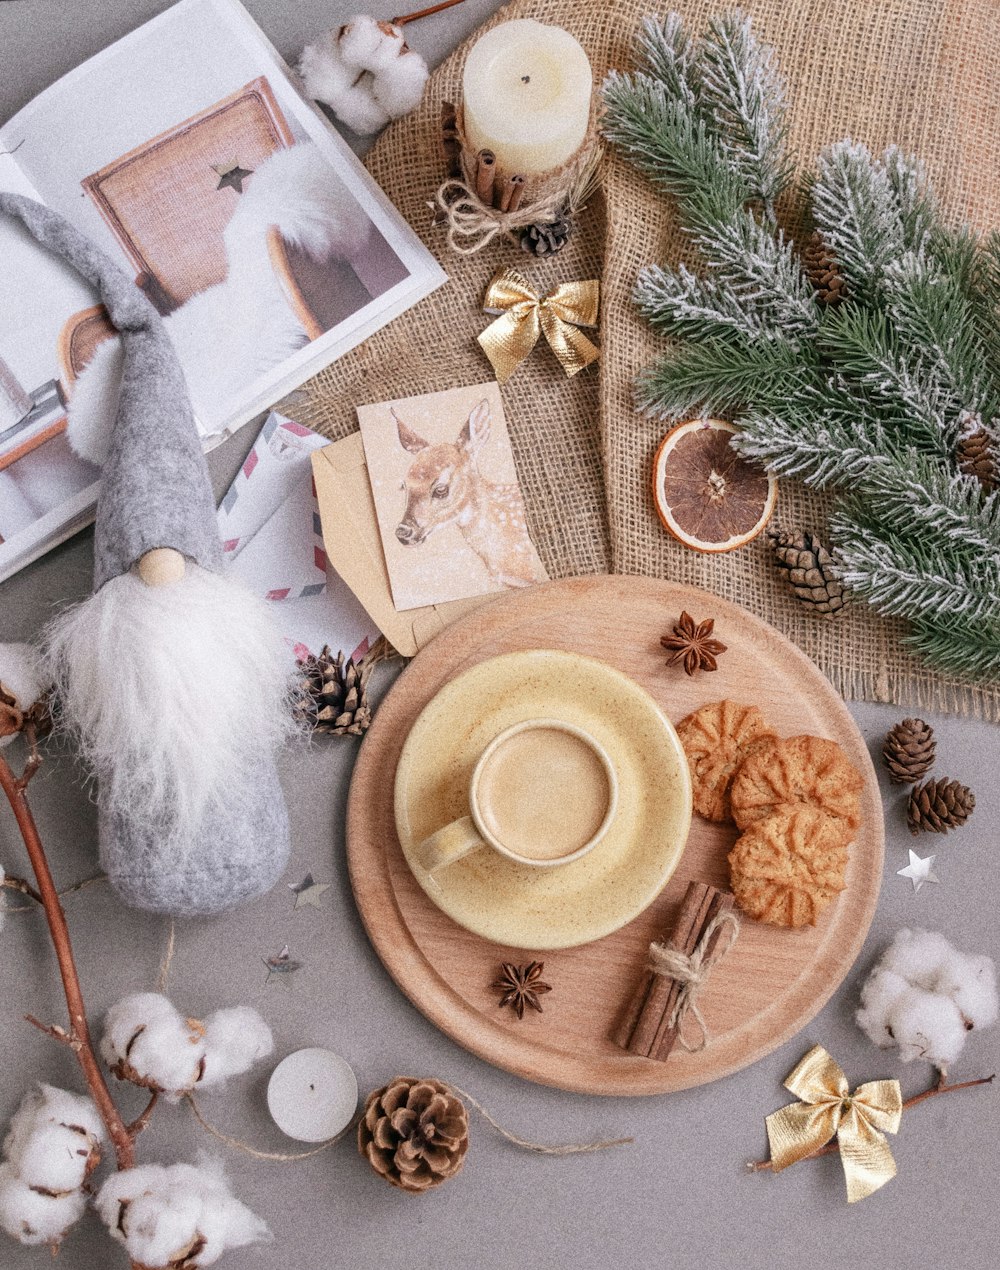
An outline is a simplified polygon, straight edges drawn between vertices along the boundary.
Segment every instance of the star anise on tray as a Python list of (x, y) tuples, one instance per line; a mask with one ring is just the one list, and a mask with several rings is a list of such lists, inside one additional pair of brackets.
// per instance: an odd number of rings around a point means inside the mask
[(523, 966), (517, 966), (511, 963), (502, 963), (500, 977), (491, 986), (501, 994), (499, 1008), (510, 1006), (516, 1013), (519, 1019), (523, 1018), (525, 1008), (529, 1007), (541, 1013), (542, 1006), (538, 998), (542, 994), (551, 991), (551, 986), (540, 979), (545, 963), (533, 961)]
[(674, 654), (666, 660), (668, 665), (682, 663), (686, 675), (691, 676), (700, 670), (717, 671), (717, 657), (726, 650), (726, 645), (712, 637), (715, 619), (708, 619), (696, 624), (694, 620), (686, 611), (682, 611), (679, 622), (674, 625), (672, 633), (661, 638), (661, 646)]

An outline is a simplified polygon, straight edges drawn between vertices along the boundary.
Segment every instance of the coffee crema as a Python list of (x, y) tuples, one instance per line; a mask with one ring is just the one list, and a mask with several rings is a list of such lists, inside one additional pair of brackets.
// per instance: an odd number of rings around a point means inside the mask
[(477, 800), (482, 823), (499, 843), (517, 855), (530, 860), (556, 860), (580, 850), (598, 833), (607, 814), (612, 795), (608, 774), (599, 754), (582, 737), (552, 726), (538, 725), (508, 736), (484, 762), (479, 778)]

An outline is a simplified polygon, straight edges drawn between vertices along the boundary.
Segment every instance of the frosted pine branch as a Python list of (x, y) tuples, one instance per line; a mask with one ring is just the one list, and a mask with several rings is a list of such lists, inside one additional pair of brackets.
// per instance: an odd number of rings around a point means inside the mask
[(644, 19), (636, 38), (637, 60), (641, 69), (662, 84), (667, 95), (694, 115), (697, 110), (697, 77), (694, 70), (695, 50), (693, 41), (685, 30), (680, 15), (672, 12), (661, 20), (651, 16)]
[(943, 670), (956, 674), (991, 680), (1000, 679), (1000, 620), (970, 622), (950, 616), (940, 621), (917, 617), (911, 619), (911, 629), (905, 642), (921, 655)]
[(816, 226), (844, 274), (852, 295), (867, 302), (876, 301), (880, 295), (886, 266), (906, 249), (901, 212), (895, 189), (884, 166), (872, 157), (866, 146), (844, 140), (828, 148), (819, 157), (817, 175), (811, 185), (812, 210)]
[(786, 389), (790, 377), (799, 376), (805, 381), (811, 373), (809, 352), (798, 351), (792, 344), (761, 340), (751, 343), (735, 338), (728, 341), (714, 340), (677, 346), (647, 367), (638, 378), (636, 387), (637, 403), (644, 412), (658, 418), (677, 419), (696, 413), (731, 415), (739, 412), (748, 402), (779, 397)]
[(772, 48), (757, 41), (750, 20), (738, 9), (710, 21), (708, 34), (699, 47), (700, 90), (699, 99), (730, 161), (763, 204), (769, 219), (773, 222), (774, 202), (791, 179), (792, 167), (786, 155), (787, 121), (784, 83), (778, 71)]

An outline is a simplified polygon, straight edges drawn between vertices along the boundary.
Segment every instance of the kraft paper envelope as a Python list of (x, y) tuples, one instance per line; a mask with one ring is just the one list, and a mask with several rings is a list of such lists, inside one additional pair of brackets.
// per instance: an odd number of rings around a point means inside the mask
[(494, 597), (488, 594), (398, 612), (394, 607), (360, 432), (356, 432), (311, 454), (327, 560), (358, 598), (372, 619), (399, 653), (410, 658), (453, 621)]

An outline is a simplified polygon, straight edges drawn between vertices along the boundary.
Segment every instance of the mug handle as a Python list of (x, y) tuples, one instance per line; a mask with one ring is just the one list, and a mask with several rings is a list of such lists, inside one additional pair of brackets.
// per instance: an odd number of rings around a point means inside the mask
[(431, 874), (456, 862), (475, 850), (486, 845), (471, 816), (464, 816), (439, 830), (418, 844), (415, 851), (418, 861), (425, 870)]

